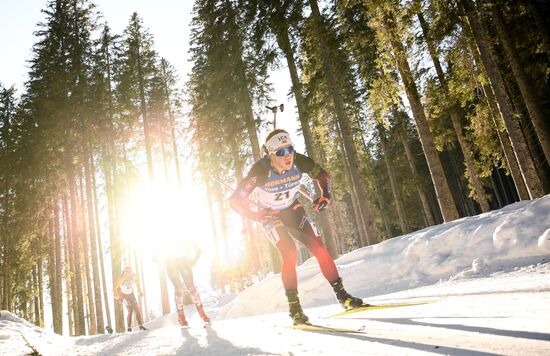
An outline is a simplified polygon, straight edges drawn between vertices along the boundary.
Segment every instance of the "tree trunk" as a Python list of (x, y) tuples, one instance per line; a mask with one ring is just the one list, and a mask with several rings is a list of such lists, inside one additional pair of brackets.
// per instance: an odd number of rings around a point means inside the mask
[(355, 229), (357, 232), (358, 241), (357, 242), (357, 246), (362, 247), (370, 244), (369, 239), (368, 233), (366, 229), (366, 223), (359, 202), (360, 198), (357, 190), (355, 186), (349, 162), (349, 158), (346, 153), (347, 153), (343, 144), (342, 131), (339, 129), (337, 129), (338, 134), (340, 139), (339, 142), (341, 149), (342, 154), (344, 158), (343, 162), (345, 166), (344, 173), (347, 183), (350, 188), (351, 206), (353, 211), (353, 215), (355, 222)]
[[(10, 233), (6, 233), (1, 235), (2, 248), (3, 252), (2, 259), (2, 305), (1, 304), (2, 310), (6, 310), (13, 311), (12, 304), (12, 277), (11, 279), (12, 270), (11, 265), (12, 265), (9, 251), (7, 251), (11, 246), (11, 237)], [(6, 189), (4, 192), (4, 207), (10, 207), (9, 191)]]
[[(12, 310), (11, 306), (10, 297), (10, 293), (9, 293), (11, 286), (10, 272), (11, 272), (10, 264), (9, 253), (4, 253), (2, 259), (2, 302), (1, 306), (2, 310)], [(9, 245), (9, 238), (7, 233), (2, 235), (3, 250), (5, 251)]]
[[(393, 231), (388, 220), (386, 212), (389, 209), (381, 193), (381, 188), (379, 183), (375, 177), (374, 188), (374, 192), (379, 205), (380, 214), (386, 233), (386, 238), (391, 238), (393, 235)], [(368, 163), (368, 169), (373, 168), (371, 163)], [(379, 240), (383, 240), (382, 235)]]
[(64, 238), (65, 276), (67, 300), (67, 309), (69, 333), (70, 336), (75, 336), (76, 332), (75, 327), (75, 315), (74, 298), (75, 292), (73, 272), (74, 274), (74, 264), (72, 256), (72, 248), (71, 233), (68, 210), (66, 194), (63, 195), (62, 206), (64, 231), (65, 233)]
[(261, 158), (260, 150), (260, 146), (256, 129), (256, 126), (253, 114), (252, 105), (252, 101), (250, 97), (248, 91), (245, 95), (245, 98), (243, 106), (243, 110), (246, 123), (246, 127), (249, 137), (251, 143), (253, 158), (255, 162)]
[[(479, 178), (475, 168), (475, 160), (473, 156), (474, 150), (466, 139), (463, 130), (461, 119), (458, 108), (458, 103), (452, 103), (449, 112), (451, 119), (459, 144), (464, 156), (466, 168), (469, 174), (470, 180), (474, 189), (476, 202), (478, 202), (483, 212), (489, 212), (490, 208), (486, 192)], [(430, 34), (429, 26), (420, 12), (417, 15), (425, 38), (430, 55), (434, 64), (439, 82), (445, 97), (449, 99), (448, 83), (440, 62), (436, 47)]]
[(37, 264), (38, 292), (39, 314), (39, 321), (38, 326), (44, 328), (44, 304), (43, 281), (43, 273), (42, 275), (43, 267), (43, 259), (41, 255), (41, 249), (42, 251), (41, 244), (42, 244), (41, 240), (38, 240), (38, 259)]
[[(32, 285), (31, 292), (32, 290), (33, 299), (32, 297), (33, 316), (32, 320), (35, 325), (40, 327), (40, 319), (41, 321), (40, 312), (39, 291), (38, 274), (41, 273), (36, 270), (42, 267), (36, 264), (32, 267)], [(37, 251), (35, 251), (35, 259), (37, 256)], [(37, 250), (37, 247), (34, 248)]]
[[(92, 335), (96, 333), (97, 328), (95, 307), (93, 287), (91, 277), (90, 264), (89, 257), (88, 232), (86, 219), (84, 191), (85, 190), (83, 182), (82, 170), (79, 175), (79, 200), (78, 209), (79, 213), (80, 229), (82, 240), (82, 250), (85, 280), (86, 287), (83, 289), (86, 291), (87, 309), (89, 313), (88, 316), (89, 323), (88, 334)], [(87, 165), (86, 159), (84, 160), (86, 167)]]
[[(104, 166), (107, 199), (109, 223), (109, 233), (111, 257), (111, 265), (112, 269), (111, 273), (113, 288), (116, 280), (121, 273), (121, 265), (122, 261), (121, 254), (121, 245), (118, 231), (117, 220), (116, 197), (116, 190), (115, 192), (116, 182), (115, 177), (117, 176), (111, 172), (110, 162), (108, 160)], [(116, 332), (124, 332), (125, 328), (123, 312), (121, 304), (114, 302), (115, 328)]]
[(80, 238), (79, 224), (77, 210), (78, 206), (77, 202), (76, 179), (72, 165), (69, 168), (69, 181), (70, 217), (71, 234), (72, 246), (71, 252), (74, 259), (74, 266), (73, 273), (75, 285), (74, 303), (75, 313), (75, 336), (85, 335), (85, 326), (84, 307), (83, 286), (81, 273)]
[[(238, 52), (237, 56), (238, 66), (238, 74), (240, 87), (239, 89), (241, 96), (241, 100), (240, 111), (243, 116), (247, 132), (249, 137), (252, 150), (253, 160), (256, 161), (261, 158), (261, 154), (257, 131), (256, 123), (254, 118), (253, 105), (252, 99), (250, 93), (246, 72), (246, 66), (243, 60), (243, 54), (242, 43), (237, 42), (240, 40), (238, 35), (234, 34), (232, 37), (233, 44)], [(233, 8), (231, 4), (228, 4), (228, 15), (235, 26), (237, 26), (235, 18), (236, 18), (235, 10)]]
[(93, 191), (94, 189), (94, 183), (91, 177), (91, 162), (94, 158), (88, 153), (86, 153), (88, 158), (85, 163), (85, 170), (84, 168), (86, 187), (86, 195), (88, 218), (88, 223), (90, 240), (90, 244), (92, 264), (92, 272), (96, 319), (96, 326), (95, 333), (99, 334), (104, 333), (105, 328), (103, 316), (103, 311), (101, 293), (101, 286), (98, 259), (98, 252), (96, 228), (96, 219), (95, 215)]
[(544, 154), (546, 161), (550, 163), (550, 140), (548, 136), (548, 132), (545, 126), (545, 120), (540, 103), (531, 86), (516, 51), (515, 47), (504, 22), (500, 11), (495, 3), (491, 0), (491, 11), (496, 29), (500, 38), (511, 67), (512, 71), (517, 82), (526, 107), (532, 122), (537, 137)]
[(475, 159), (473, 155), (473, 149), (467, 140), (463, 132), (462, 122), (458, 113), (458, 106), (452, 107), (450, 112), (452, 123), (456, 133), (458, 141), (463, 153), (466, 167), (475, 193), (475, 199), (479, 204), (482, 212), (486, 212), (491, 211), (486, 191), (481, 182), (475, 168)]
[[(178, 184), (181, 190), (183, 187), (183, 183), (181, 177), (179, 158), (176, 138), (175, 129), (175, 118), (172, 111), (170, 93), (168, 83), (164, 80), (163, 86), (165, 93), (166, 103), (165, 103), (168, 114), (169, 125), (170, 137), (172, 149), (172, 153), (174, 157), (175, 166)], [(167, 76), (166, 67), (162, 65), (163, 77), (165, 80)]]
[[(101, 282), (103, 294), (103, 298), (105, 305), (105, 312), (107, 320), (107, 326), (110, 330), (112, 326), (110, 311), (110, 305), (107, 290), (103, 248), (101, 229), (101, 225), (99, 221), (99, 213), (97, 193), (97, 186), (95, 176), (95, 170), (93, 158), (90, 162), (91, 166), (92, 191), (93, 193), (94, 207), (96, 223), (95, 223), (97, 235), (97, 251), (99, 259), (99, 263), (101, 275)], [(111, 189), (106, 186), (106, 190)], [(106, 178), (105, 180), (110, 179), (111, 178)]]
[[(54, 332), (57, 333), (56, 316), (57, 311), (59, 306), (56, 303), (57, 298), (56, 295), (58, 292), (56, 288), (56, 283), (57, 285), (55, 270), (56, 266), (55, 255), (55, 242), (54, 221), (53, 217), (48, 220), (48, 243), (48, 274), (50, 285), (49, 290), (50, 294), (52, 317), (54, 328)], [(52, 213), (54, 213), (53, 208), (54, 207), (50, 207)]]
[(148, 173), (150, 182), (154, 182), (154, 172), (151, 142), (150, 131), (150, 125), (148, 117), (146, 100), (145, 97), (145, 80), (143, 76), (143, 72), (142, 61), (139, 44), (139, 41), (137, 41), (137, 70), (139, 87), (140, 107), (141, 115), (143, 120), (143, 124), (145, 143), (147, 161)]
[(395, 32), (395, 20), (388, 15), (384, 15), (383, 21), (386, 32), (389, 37), (408, 99), (422, 146), (426, 158), (442, 216), (445, 222), (451, 221), (460, 218), (438, 153), (433, 142), (423, 108), (413, 75), (409, 65), (405, 50), (400, 40)]
[(295, 98), (300, 124), (305, 143), (306, 151), (309, 156), (315, 160), (318, 159), (313, 146), (313, 139), (303, 95), (302, 84), (300, 80), (291, 45), (288, 33), (288, 25), (283, 21), (281, 21), (276, 28), (276, 36), (278, 45), (285, 57), (292, 83), (292, 88), (291, 88)]
[[(380, 217), (382, 220), (385, 228), (386, 234), (386, 238), (392, 237), (393, 233), (385, 213), (387, 205), (383, 197), (382, 192), (382, 188), (376, 176), (373, 180), (374, 186), (374, 194), (379, 205)], [(364, 159), (367, 171), (374, 172), (374, 166), (371, 159), (368, 155)], [(367, 143), (364, 135), (360, 135), (361, 144), (362, 144), (364, 152), (369, 152)], [(380, 242), (384, 239), (382, 235), (380, 235), (379, 240)]]
[(358, 204), (366, 233), (367, 244), (373, 244), (379, 242), (379, 235), (375, 223), (372, 205), (368, 199), (366, 186), (358, 164), (359, 160), (353, 138), (353, 134), (350, 120), (346, 112), (340, 84), (337, 77), (337, 73), (329, 53), (327, 45), (324, 40), (325, 26), (318, 7), (317, 0), (309, 0), (313, 18), (315, 22), (317, 30), (316, 37), (321, 54), (321, 58), (324, 74), (334, 106), (339, 128), (342, 136), (345, 153), (350, 170), (351, 185), (356, 193)]
[[(381, 146), (384, 156), (384, 161), (386, 166), (386, 170), (389, 178), (393, 196), (399, 220), (401, 230), (402, 234), (406, 234), (411, 231), (410, 227), (407, 221), (405, 210), (399, 187), (393, 167), (391, 162), (393, 162), (393, 158), (388, 147), (387, 140), (383, 127), (378, 123), (377, 128), (379, 133)], [(387, 235), (390, 237), (392, 235)]]
[[(507, 132), (503, 132), (499, 129), (503, 120), (493, 91), (488, 84), (482, 84), (481, 87), (486, 100), (489, 107), (494, 124), (495, 130), (498, 136), (504, 155), (510, 173), (520, 200), (528, 200), (529, 196), (519, 165)], [(479, 64), (477, 67), (482, 71), (480, 55), (475, 44), (471, 41), (469, 41), (472, 53), (474, 57), (474, 64)], [(467, 31), (469, 29), (464, 22), (462, 25)], [(468, 35), (473, 36), (470, 31)]]
[(518, 121), (514, 116), (514, 112), (511, 104), (506, 92), (504, 82), (496, 64), (493, 53), (490, 47), (488, 37), (480, 21), (474, 5), (471, 0), (459, 0), (463, 7), (482, 61), (496, 99), (513, 147), (530, 199), (534, 199), (543, 195), (542, 183), (537, 174), (534, 163), (530, 155)]
[(244, 72), (244, 63), (241, 57), (239, 57), (240, 67), (242, 67), (242, 76), (243, 80), (241, 80), (243, 101), (241, 107), (241, 112), (244, 117), (245, 121), (245, 125), (249, 138), (252, 150), (253, 160), (258, 161), (261, 157), (260, 147), (255, 120), (254, 121), (253, 105), (249, 90), (245, 80), (246, 76)]
[(169, 163), (168, 153), (166, 148), (165, 146), (166, 138), (164, 132), (163, 122), (166, 120), (162, 119), (161, 118), (159, 125), (158, 124), (160, 146), (161, 150), (161, 155), (163, 164), (163, 168), (165, 179), (166, 185), (169, 186), (169, 175), (168, 171)]
[[(334, 207), (336, 208), (331, 211), (332, 215), (332, 221), (334, 221), (336, 226), (336, 230), (339, 231), (345, 231), (344, 228), (343, 220), (342, 216), (343, 214), (344, 208), (341, 207), (341, 205), (345, 205), (345, 202), (335, 202)], [(339, 238), (337, 240), (338, 250), (339, 254), (344, 254), (346, 251), (347, 253), (344, 239), (340, 234)]]
[(399, 113), (396, 113), (395, 117), (396, 116), (400, 140), (404, 150), (412, 175), (414, 178), (416, 188), (423, 208), (424, 216), (426, 220), (427, 226), (431, 226), (435, 225), (435, 222), (429, 202), (428, 196), (425, 187), (423, 186), (421, 177), (416, 164), (415, 158), (412, 152), (408, 138), (404, 131), (406, 127), (406, 123), (402, 119)]
[(63, 303), (62, 292), (63, 294), (62, 285), (63, 279), (62, 272), (62, 268), (64, 264), (62, 258), (62, 246), (60, 226), (59, 201), (55, 200), (54, 203), (54, 222), (53, 226), (55, 237), (54, 245), (55, 249), (54, 253), (55, 255), (54, 261), (55, 265), (54, 272), (54, 284), (51, 288), (55, 289), (55, 297), (52, 301), (53, 322), (54, 332), (60, 335), (63, 335)]

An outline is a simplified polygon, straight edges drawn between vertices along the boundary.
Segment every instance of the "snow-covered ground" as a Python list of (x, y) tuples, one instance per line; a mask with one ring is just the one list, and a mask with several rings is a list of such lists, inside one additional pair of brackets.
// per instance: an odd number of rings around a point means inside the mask
[(302, 303), (312, 322), (329, 326), (351, 328), (365, 327), (363, 333), (326, 333), (292, 330), (280, 279), (275, 276), (247, 289), (228, 302), (208, 311), (214, 318), (212, 326), (203, 329), (192, 307), (187, 310), (192, 328), (180, 329), (173, 314), (148, 322), (149, 330), (116, 335), (104, 335), (68, 338), (36, 327), (4, 310), (0, 316), (0, 355), (25, 355), (35, 349), (43, 355), (274, 355), (364, 355), (389, 354), (393, 355), (428, 354), (477, 355), (492, 354), (521, 355), (550, 355), (550, 194), (540, 199), (516, 203), (499, 210), (432, 227), (354, 251), (339, 258), (337, 263), (347, 289), (373, 304), (427, 301), (431, 303), (405, 307), (367, 311), (338, 318), (325, 318), (340, 311), (330, 287), (320, 274), (315, 260), (309, 260), (299, 268), (299, 290)]

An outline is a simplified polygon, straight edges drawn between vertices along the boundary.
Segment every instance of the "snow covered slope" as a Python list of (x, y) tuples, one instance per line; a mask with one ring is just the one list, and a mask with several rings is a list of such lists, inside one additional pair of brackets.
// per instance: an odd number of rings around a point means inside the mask
[(193, 310), (189, 309), (191, 328), (182, 330), (177, 326), (174, 314), (147, 323), (150, 330), (123, 334), (80, 337), (62, 337), (36, 327), (8, 312), (2, 311), (0, 315), (0, 355), (24, 355), (35, 349), (43, 355), (371, 355), (433, 354), (480, 355), (491, 353), (510, 355), (550, 355), (550, 195), (536, 200), (517, 203), (500, 210), (432, 227), (357, 250), (338, 259), (337, 263), (348, 290), (372, 303), (393, 303), (407, 301), (433, 301), (428, 304), (355, 313), (343, 318), (324, 318), (341, 310), (335, 301), (331, 288), (322, 277), (314, 260), (307, 261), (299, 270), (300, 296), (312, 322), (337, 327), (353, 328), (366, 327), (362, 334), (318, 333), (288, 329), (290, 320), (286, 314), (286, 306), (279, 276), (265, 280), (239, 294), (232, 302), (217, 310), (209, 310), (210, 314), (218, 314), (211, 327), (203, 328)]
[[(494, 272), (509, 268), (530, 265), (550, 260), (550, 195), (536, 200), (519, 202), (495, 211), (434, 226), (356, 250), (341, 257), (336, 262), (348, 292), (365, 298), (432, 284), (447, 280), (482, 277)], [(279, 274), (242, 292), (235, 300), (220, 311), (220, 315), (226, 317), (250, 316), (278, 310), (286, 310), (287, 305)], [(320, 273), (317, 262), (314, 258), (301, 265), (298, 272), (300, 300), (305, 307), (318, 306), (336, 302), (331, 288)]]

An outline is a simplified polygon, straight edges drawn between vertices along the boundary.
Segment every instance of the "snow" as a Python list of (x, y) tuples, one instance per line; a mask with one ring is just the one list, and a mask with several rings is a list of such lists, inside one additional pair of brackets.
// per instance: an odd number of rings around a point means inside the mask
[(146, 324), (149, 330), (129, 333), (78, 337), (64, 337), (36, 327), (6, 311), (0, 313), (0, 355), (23, 355), (31, 352), (33, 347), (43, 355), (377, 355), (413, 355), (436, 354), (471, 355), (497, 354), (510, 355), (550, 355), (550, 194), (539, 199), (512, 204), (499, 210), (434, 226), (357, 250), (342, 256), (336, 261), (347, 290), (373, 304), (412, 302), (428, 302), (423, 304), (355, 313), (339, 318), (325, 318), (342, 310), (336, 302), (331, 288), (323, 278), (314, 259), (307, 261), (298, 268), (300, 298), (307, 314), (313, 323), (344, 328), (366, 328), (359, 334), (309, 332), (290, 329), (286, 303), (279, 274), (268, 278), (238, 294), (224, 297), (223, 302), (207, 311), (214, 319), (212, 326), (203, 329), (194, 310), (187, 308), (191, 329), (180, 329), (173, 314), (156, 319)]

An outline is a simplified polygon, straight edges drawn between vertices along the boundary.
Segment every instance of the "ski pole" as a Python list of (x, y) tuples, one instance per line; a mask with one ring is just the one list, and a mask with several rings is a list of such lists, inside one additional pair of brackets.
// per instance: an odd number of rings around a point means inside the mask
[(220, 180), (214, 176), (211, 176), (211, 178), (212, 178), (223, 186), (231, 192), (233, 192), (236, 190), (224, 182)]

